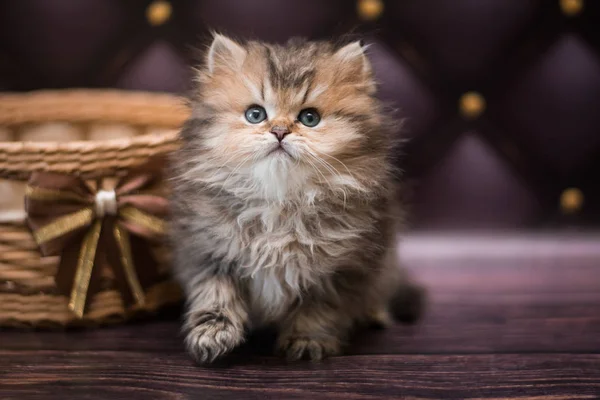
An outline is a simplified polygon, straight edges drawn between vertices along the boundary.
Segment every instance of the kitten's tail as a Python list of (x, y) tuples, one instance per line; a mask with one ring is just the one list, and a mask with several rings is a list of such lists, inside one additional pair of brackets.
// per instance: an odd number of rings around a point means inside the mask
[[(425, 288), (419, 284), (411, 277), (409, 272), (398, 258), (397, 251), (394, 249), (389, 252), (386, 262), (391, 274), (384, 278), (391, 284), (390, 301), (388, 308), (392, 315), (398, 322), (407, 323), (414, 323), (420, 319), (425, 312), (427, 296)], [(391, 201), (391, 212), (392, 218), (396, 225), (394, 230), (398, 232), (403, 231), (405, 223), (405, 207), (401, 198), (405, 195), (400, 187), (396, 187), (395, 196), (396, 201)]]
[[(416, 281), (411, 275), (408, 269), (403, 266), (398, 258), (396, 250), (390, 249), (386, 257), (383, 273), (380, 275), (378, 284), (374, 286), (375, 290), (375, 299), (381, 300), (383, 295), (383, 304), (384, 310), (378, 313), (373, 314), (374, 318), (372, 318), (374, 325), (383, 327), (388, 326), (392, 319), (402, 323), (414, 323), (420, 319), (424, 313), (426, 306), (427, 295), (424, 287), (416, 282)], [(379, 302), (376, 300), (375, 305)]]
[(391, 299), (390, 310), (394, 318), (399, 322), (408, 324), (412, 324), (418, 321), (424, 314), (427, 296), (426, 289), (422, 286), (409, 279), (402, 279), (398, 285)]

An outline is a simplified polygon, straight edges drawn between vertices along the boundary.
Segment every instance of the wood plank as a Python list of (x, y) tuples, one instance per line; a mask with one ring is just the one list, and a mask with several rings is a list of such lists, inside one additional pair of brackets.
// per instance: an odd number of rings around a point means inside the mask
[(194, 366), (180, 354), (166, 354), (127, 352), (74, 352), (69, 354), (55, 351), (29, 352), (0, 351), (0, 357), (12, 367), (1, 377), (0, 398), (7, 399), (39, 398), (50, 399), (80, 398), (95, 399), (164, 399), (187, 398), (222, 399), (369, 399), (378, 398), (393, 399), (409, 397), (418, 398), (500, 398), (524, 396), (537, 396), (541, 399), (578, 398), (596, 398), (600, 390), (600, 355), (544, 354), (466, 355), (374, 355), (337, 357), (318, 365), (307, 363), (288, 364), (275, 358), (245, 357), (229, 364), (208, 368)]

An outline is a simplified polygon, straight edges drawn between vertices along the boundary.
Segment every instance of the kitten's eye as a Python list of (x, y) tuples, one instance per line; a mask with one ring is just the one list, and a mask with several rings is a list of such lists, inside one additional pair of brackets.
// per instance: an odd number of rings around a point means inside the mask
[(266, 110), (263, 107), (259, 106), (251, 106), (251, 107), (247, 109), (245, 113), (245, 117), (247, 121), (253, 124), (257, 124), (263, 121), (267, 118)]
[(300, 113), (298, 117), (298, 120), (303, 124), (308, 127), (314, 127), (319, 124), (321, 118), (319, 114), (316, 109), (305, 109), (300, 112)]

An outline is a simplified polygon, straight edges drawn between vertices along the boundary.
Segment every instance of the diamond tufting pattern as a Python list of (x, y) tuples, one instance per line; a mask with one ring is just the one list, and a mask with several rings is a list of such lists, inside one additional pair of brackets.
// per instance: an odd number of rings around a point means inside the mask
[[(380, 97), (407, 118), (401, 135), (409, 139), (398, 159), (405, 171), (408, 201), (413, 205), (411, 224), (417, 229), (527, 229), (597, 227), (600, 223), (600, 34), (600, 3), (596, 1), (522, 0), (404, 0), (326, 0), (250, 0), (246, 1), (222, 0), (52, 0), (0, 1), (0, 90), (9, 91), (71, 87), (105, 87), (185, 93), (189, 80), (194, 50), (212, 28), (233, 35), (281, 42), (294, 35), (323, 39), (352, 31), (361, 34), (372, 44), (369, 51), (380, 86)], [(568, 213), (561, 211), (560, 200), (570, 187), (582, 194), (580, 203)], [(461, 103), (461, 96), (470, 91), (482, 96), (471, 97)], [(159, 9), (160, 15), (151, 20), (149, 8)]]

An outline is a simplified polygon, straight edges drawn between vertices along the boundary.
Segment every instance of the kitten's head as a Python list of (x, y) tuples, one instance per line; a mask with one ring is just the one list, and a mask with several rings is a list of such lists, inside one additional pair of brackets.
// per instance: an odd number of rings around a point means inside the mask
[(193, 100), (192, 119), (183, 133), (184, 140), (199, 151), (195, 171), (212, 169), (214, 173), (205, 175), (202, 180), (213, 179), (209, 184), (230, 186), (237, 191), (255, 189), (267, 195), (282, 198), (317, 188), (343, 193), (348, 189), (363, 190), (366, 183), (377, 184), (388, 171), (386, 155), (391, 143), (383, 124), (378, 101), (374, 98), (375, 85), (364, 47), (359, 41), (339, 46), (328, 42), (311, 42), (292, 40), (284, 46), (255, 42), (239, 43), (216, 33), (206, 56), (205, 65), (197, 70), (196, 80), (198, 84)]

